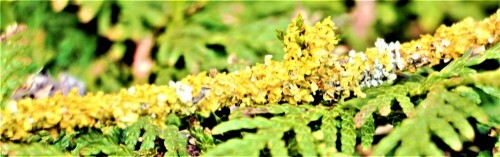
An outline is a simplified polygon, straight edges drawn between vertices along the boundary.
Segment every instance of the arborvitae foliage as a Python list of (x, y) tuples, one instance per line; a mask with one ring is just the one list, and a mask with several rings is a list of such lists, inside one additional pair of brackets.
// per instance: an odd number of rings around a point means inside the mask
[[(400, 147), (396, 149), (395, 155), (444, 155), (442, 151), (431, 141), (431, 136), (436, 136), (453, 150), (458, 152), (463, 149), (463, 142), (473, 140), (475, 136), (473, 126), (468, 122), (467, 118), (472, 117), (479, 123), (489, 125), (488, 115), (481, 107), (481, 100), (477, 90), (484, 90), (480, 88), (473, 89), (474, 86), (489, 86), (491, 90), (495, 90), (497, 94), (500, 86), (500, 82), (494, 79), (482, 80), (478, 80), (478, 78), (498, 78), (500, 71), (478, 73), (474, 70), (466, 66), (476, 65), (487, 59), (499, 59), (500, 44), (496, 46), (485, 53), (484, 55), (472, 57), (470, 52), (459, 60), (453, 62), (449, 65), (439, 72), (433, 72), (415, 88), (411, 89), (409, 96), (425, 95), (425, 97), (415, 109), (413, 116), (402, 121), (401, 125), (393, 130), (391, 134), (383, 139), (375, 148), (373, 154), (378, 155), (388, 154), (392, 148), (396, 147), (401, 140)], [(359, 114), (365, 114), (366, 108)], [(495, 97), (493, 93), (488, 96)], [(475, 81), (465, 81), (471, 79)]]
[(152, 125), (152, 119), (149, 117), (142, 117), (138, 122), (124, 130), (124, 142), (127, 148), (132, 149), (139, 147), (139, 152), (141, 153), (151, 151), (155, 151), (159, 149), (158, 147), (161, 147), (161, 142), (159, 143), (157, 141), (161, 139), (163, 141), (163, 145), (167, 152), (165, 155), (170, 156), (176, 156), (178, 155), (183, 156), (187, 155), (186, 147), (187, 143), (187, 139), (180, 133), (177, 127), (173, 125), (169, 125), (165, 128), (161, 128), (155, 125)]
[[(423, 77), (418, 74), (409, 75), (406, 80), (393, 85), (388, 84), (380, 87), (367, 90), (367, 97), (353, 99), (330, 106), (323, 106), (275, 104), (250, 108), (242, 108), (230, 114), (230, 120), (222, 123), (213, 128), (212, 133), (216, 135), (221, 135), (233, 131), (241, 132), (242, 137), (226, 141), (207, 152), (207, 156), (232, 155), (230, 156), (269, 154), (273, 156), (294, 155), (300, 154), (306, 156), (330, 156), (338, 153), (353, 154), (358, 143), (363, 149), (368, 151), (372, 146), (376, 122), (374, 117), (380, 118), (401, 113), (399, 118), (392, 122), (396, 127), (390, 134), (382, 139), (373, 149), (370, 155), (444, 155), (444, 151), (451, 151), (445, 146), (438, 146), (437, 142), (442, 142), (454, 151), (458, 152), (464, 149), (463, 143), (475, 140), (474, 125), (481, 124), (499, 128), (497, 122), (489, 121), (490, 117), (482, 107), (481, 97), (487, 97), (491, 99), (498, 99), (500, 81), (486, 78), (499, 78), (500, 70), (479, 72), (469, 67), (480, 64), (486, 60), (499, 60), (500, 44), (488, 50), (476, 56), (471, 50), (460, 59), (450, 63), (440, 71), (428, 71), (428, 77)], [(475, 119), (472, 124), (468, 119), (469, 117)], [(437, 141), (430, 137), (437, 137)], [(409, 79), (413, 77), (422, 79)]]
[(44, 130), (34, 134), (29, 137), (29, 142), (34, 144), (28, 144), (2, 143), (1, 151), (6, 155), (56, 155), (60, 154), (73, 155), (81, 155), (85, 156), (92, 155), (108, 155), (131, 156), (155, 155), (178, 156), (187, 156), (188, 153), (186, 149), (187, 139), (185, 135), (181, 134), (177, 126), (173, 125), (167, 125), (164, 129), (152, 124), (152, 118), (148, 117), (142, 117), (136, 122), (123, 130), (116, 127), (104, 127), (99, 130), (93, 129), (81, 129), (72, 133), (59, 132), (55, 129), (48, 131)]
[[(320, 107), (316, 108), (308, 105), (298, 106), (283, 104), (268, 105), (255, 108), (254, 110), (263, 111), (260, 113), (275, 114), (285, 114), (282, 116), (275, 116), (269, 119), (259, 116), (253, 118), (233, 116), (231, 121), (221, 123), (212, 130), (212, 134), (222, 134), (229, 131), (244, 129), (257, 129), (256, 133), (243, 133), (243, 139), (231, 139), (208, 151), (206, 155), (215, 155), (213, 156), (226, 155), (238, 156), (245, 155), (258, 155), (261, 149), (268, 148), (272, 156), (281, 156), (295, 153), (287, 150), (297, 151), (303, 155), (316, 155), (318, 150), (315, 147), (315, 141), (317, 141), (313, 136), (312, 131), (308, 124), (314, 121), (318, 121), (321, 116), (328, 112), (326, 108)], [(322, 131), (336, 132), (336, 127), (324, 127)], [(342, 141), (348, 143), (353, 137), (355, 140), (355, 137), (347, 136)], [(344, 133), (354, 132), (354, 127), (351, 129), (346, 129)], [(284, 136), (286, 134), (294, 134), (294, 137)], [(243, 109), (237, 112), (244, 112)], [(317, 130), (320, 128), (314, 128)]]
[[(45, 57), (40, 56), (36, 53), (35, 49), (32, 45), (42, 44), (35, 37), (38, 35), (37, 32), (29, 31), (31, 32), (26, 32), (26, 26), (22, 25), (12, 25), (10, 30), (11, 36), (2, 37), (1, 45), (0, 64), (1, 69), (0, 72), (0, 108), (4, 108), (6, 104), (10, 99), (16, 88), (22, 85), (24, 79), (30, 74), (41, 68), (41, 63), (31, 59), (32, 56), (40, 57), (39, 60), (44, 60)], [(27, 40), (32, 39), (34, 40)]]
[(42, 156), (62, 156), (64, 155), (69, 156), (69, 153), (64, 153), (60, 150), (57, 148), (53, 146), (47, 145), (40, 143), (24, 144), (20, 144), (8, 142), (6, 143), (2, 142), (1, 144), (0, 142), (2, 155), (11, 156), (27, 156), (31, 155), (31, 156), (35, 155)]

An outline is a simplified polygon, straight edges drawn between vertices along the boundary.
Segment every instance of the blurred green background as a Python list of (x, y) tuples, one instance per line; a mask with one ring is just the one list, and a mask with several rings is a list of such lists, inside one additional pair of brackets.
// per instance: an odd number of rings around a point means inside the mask
[(23, 82), (27, 74), (36, 72), (42, 68), (56, 76), (59, 72), (68, 72), (84, 81), (88, 91), (98, 91), (113, 92), (122, 87), (145, 83), (165, 84), (172, 80), (179, 80), (189, 74), (193, 74), (213, 68), (229, 72), (263, 61), (264, 55), (272, 54), (274, 60), (281, 60), (284, 53), (282, 43), (276, 37), (275, 29), (285, 30), (291, 19), (301, 13), (308, 23), (312, 24), (330, 15), (340, 30), (342, 39), (341, 44), (336, 51), (345, 52), (351, 49), (361, 50), (372, 46), (378, 36), (390, 41), (398, 40), (402, 42), (418, 38), (420, 34), (431, 33), (441, 24), (449, 25), (466, 17), (470, 17), (479, 20), (495, 12), (499, 7), (499, 1), (436, 1), (332, 1), (310, 2), (260, 2), (158, 1), (86, 1), (80, 0), (68, 1), (59, 1), (1, 1), (1, 23), (0, 30), (4, 34), (15, 25), (23, 29), (14, 35), (2, 37), (1, 60), (1, 88), (3, 100), (17, 87)]

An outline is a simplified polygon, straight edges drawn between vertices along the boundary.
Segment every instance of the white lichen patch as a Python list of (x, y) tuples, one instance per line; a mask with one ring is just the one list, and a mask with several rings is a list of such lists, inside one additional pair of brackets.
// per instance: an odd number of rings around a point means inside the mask
[(193, 88), (191, 86), (183, 84), (180, 82), (176, 82), (170, 81), (169, 84), (169, 86), (175, 89), (177, 94), (182, 102), (185, 103), (191, 102), (193, 98), (192, 94)]
[(450, 45), (450, 41), (445, 39), (444, 39), (441, 41), (441, 45), (445, 47), (448, 47)]
[(134, 95), (136, 91), (135, 87), (129, 87), (131, 88), (127, 88), (129, 89), (127, 90), (130, 95)]

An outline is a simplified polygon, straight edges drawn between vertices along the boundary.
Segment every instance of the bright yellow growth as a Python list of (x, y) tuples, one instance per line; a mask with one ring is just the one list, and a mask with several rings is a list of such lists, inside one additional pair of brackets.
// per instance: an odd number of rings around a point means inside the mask
[[(471, 19), (466, 19), (450, 27), (442, 26), (437, 30), (434, 36), (424, 35), (420, 39), (401, 44), (399, 42), (387, 43), (380, 39), (374, 48), (369, 48), (363, 52), (350, 51), (348, 55), (337, 55), (332, 52), (339, 40), (334, 31), (335, 27), (331, 20), (327, 18), (311, 27), (305, 26), (300, 16), (292, 21), (288, 28), (284, 37), (284, 41), (286, 54), (282, 62), (273, 61), (270, 56), (266, 56), (266, 62), (231, 73), (221, 73), (214, 76), (209, 76), (204, 72), (186, 78), (169, 86), (142, 85), (129, 88), (113, 94), (90, 93), (82, 97), (77, 95), (75, 91), (64, 98), (60, 93), (48, 99), (23, 99), (12, 103), (0, 113), (0, 132), (2, 138), (19, 139), (25, 139), (32, 130), (59, 128), (69, 131), (83, 127), (92, 127), (101, 128), (102, 126), (115, 125), (123, 127), (137, 120), (139, 116), (149, 115), (155, 118), (155, 123), (162, 125), (168, 114), (173, 113), (188, 115), (196, 112), (206, 116), (211, 112), (224, 107), (235, 106), (246, 106), (285, 102), (293, 104), (307, 103), (312, 102), (316, 99), (331, 100), (335, 101), (341, 97), (348, 97), (352, 91), (356, 96), (363, 97), (362, 88), (378, 86), (385, 81), (395, 79), (396, 73), (403, 71), (414, 71), (421, 66), (438, 64), (442, 60), (447, 61), (458, 58), (467, 50), (491, 46), (499, 41), (500, 31), (500, 10), (489, 18), (479, 22), (475, 22)], [(192, 99), (200, 93), (202, 87), (209, 87), (210, 91), (198, 103), (194, 104)]]

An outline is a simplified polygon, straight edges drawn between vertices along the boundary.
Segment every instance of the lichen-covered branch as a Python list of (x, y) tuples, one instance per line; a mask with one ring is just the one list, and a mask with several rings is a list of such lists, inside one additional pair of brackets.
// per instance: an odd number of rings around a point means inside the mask
[[(446, 62), (459, 57), (468, 49), (482, 49), (499, 42), (500, 30), (500, 10), (484, 20), (476, 22), (471, 19), (466, 19), (449, 27), (441, 26), (434, 35), (423, 35), (420, 39), (404, 43), (395, 42), (387, 43), (382, 39), (377, 40), (374, 47), (358, 52), (352, 50), (346, 56), (332, 53), (339, 40), (334, 32), (336, 28), (331, 20), (327, 18), (313, 26), (306, 26), (300, 16), (292, 21), (283, 37), (285, 55), (283, 61), (273, 61), (271, 56), (266, 56), (265, 64), (259, 64), (231, 73), (221, 73), (208, 76), (205, 72), (189, 76), (178, 82), (171, 82), (170, 86), (141, 85), (122, 90), (117, 93), (105, 94), (101, 92), (79, 96), (75, 90), (67, 96), (57, 94), (50, 98), (44, 99), (23, 99), (9, 104), (6, 109), (1, 110), (0, 121), (0, 133), (3, 138), (16, 139), (24, 139), (30, 135), (29, 131), (57, 127), (69, 131), (84, 127), (98, 127), (112, 125), (123, 127), (135, 121), (142, 115), (148, 115), (155, 118), (154, 122), (161, 125), (169, 113), (174, 113), (188, 115), (195, 113), (206, 115), (222, 107), (241, 106), (286, 102), (292, 104), (311, 102), (316, 98), (336, 101), (343, 97), (349, 97), (352, 91), (357, 97), (365, 97), (362, 88), (378, 86), (384, 82), (396, 79), (398, 73), (404, 71), (412, 72), (420, 67), (436, 65), (442, 61)], [(476, 51), (476, 55), (480, 55), (481, 51)]]

